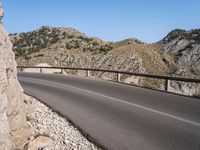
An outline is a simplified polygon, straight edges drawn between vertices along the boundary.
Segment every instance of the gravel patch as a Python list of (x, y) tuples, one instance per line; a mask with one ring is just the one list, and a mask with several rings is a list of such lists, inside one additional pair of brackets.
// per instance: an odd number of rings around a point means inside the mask
[(95, 146), (94, 144), (87, 140), (87, 138), (82, 135), (78, 129), (71, 124), (68, 120), (63, 117), (60, 116), (41, 102), (31, 97), (29, 98), (32, 104), (33, 109), (33, 113), (28, 116), (27, 118), (31, 126), (35, 128), (34, 132), (32, 137), (33, 139), (40, 136), (45, 136), (51, 138), (53, 142), (50, 148), (50, 149), (57, 150), (102, 150), (102, 149)]

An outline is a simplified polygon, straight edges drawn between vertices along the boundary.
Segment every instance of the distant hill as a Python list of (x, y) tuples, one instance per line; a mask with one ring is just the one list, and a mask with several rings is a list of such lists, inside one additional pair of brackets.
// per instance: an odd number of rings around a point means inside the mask
[[(16, 34), (9, 34), (13, 43), (18, 65), (36, 65), (40, 63), (46, 63), (52, 66), (81, 67), (95, 68), (119, 70), (157, 74), (164, 75), (176, 75), (180, 76), (198, 78), (200, 74), (200, 30), (194, 30), (188, 31), (177, 29), (169, 33), (165, 38), (158, 42), (153, 44), (147, 44), (137, 39), (133, 38), (117, 42), (107, 42), (97, 38), (87, 36), (83, 33), (71, 28), (56, 28), (45, 26), (37, 30), (31, 32)], [(128, 76), (122, 76), (123, 82), (131, 83), (148, 87), (162, 89), (163, 87), (162, 81), (159, 81)], [(194, 85), (190, 87), (188, 84), (171, 83), (171, 90), (191, 95), (196, 95), (200, 94), (198, 90), (199, 86)], [(92, 75), (107, 79), (115, 79), (116, 76), (106, 73), (95, 73)], [(72, 73), (74, 74), (84, 75), (84, 72), (75, 72)], [(185, 92), (189, 90), (189, 93)]]
[(107, 42), (103, 42), (102, 40), (95, 38), (90, 38), (85, 35), (85, 34), (81, 33), (76, 30), (72, 28), (54, 28), (46, 26), (44, 26), (39, 29), (32, 32), (23, 33), (17, 34), (12, 34), (10, 35), (13, 42), (14, 49), (17, 58), (22, 57), (26, 58), (30, 57), (31, 54), (39, 52), (44, 49), (54, 49), (73, 50), (80, 49), (83, 51), (91, 51), (95, 53), (102, 52), (106, 52), (112, 49), (112, 48), (111, 44)]

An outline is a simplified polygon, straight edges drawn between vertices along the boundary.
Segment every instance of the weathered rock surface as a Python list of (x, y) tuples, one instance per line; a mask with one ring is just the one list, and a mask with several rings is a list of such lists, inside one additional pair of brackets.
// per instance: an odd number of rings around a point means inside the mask
[(161, 50), (165, 52), (169, 52), (175, 56), (175, 60), (177, 64), (178, 64), (180, 68), (188, 69), (189, 70), (194, 72), (192, 73), (200, 74), (200, 29), (199, 29), (188, 31), (178, 29), (171, 32), (160, 42), (161, 48)]
[(20, 85), (17, 79), (16, 64), (14, 54), (12, 50), (12, 44), (8, 35), (4, 30), (2, 26), (0, 26), (0, 104), (1, 102), (0, 109), (0, 149), (3, 150), (18, 149), (22, 149), (25, 144), (26, 144), (28, 136), (30, 135), (30, 128), (27, 122), (26, 121), (26, 116), (23, 109), (23, 98), (24, 100), (23, 90)]
[[(169, 53), (173, 55), (176, 63), (178, 65), (178, 69), (171, 75), (175, 76), (179, 76), (193, 78), (199, 78), (200, 76), (200, 29), (190, 30), (192, 31), (187, 31), (179, 29), (176, 29), (171, 32), (161, 41), (159, 43), (161, 50), (165, 53)], [(200, 97), (200, 85), (198, 84), (184, 83), (171, 82), (170, 87), (171, 85), (171, 90), (178, 93), (187, 95)]]
[(47, 150), (51, 150), (52, 144), (53, 143), (52, 139), (51, 139), (48, 137), (42, 136), (40, 136), (31, 141), (30, 142), (27, 148), (27, 150), (41, 150), (39, 149)]

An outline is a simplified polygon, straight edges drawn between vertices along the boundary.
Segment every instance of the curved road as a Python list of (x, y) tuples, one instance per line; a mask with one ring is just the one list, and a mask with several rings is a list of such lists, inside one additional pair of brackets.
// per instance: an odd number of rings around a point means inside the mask
[(28, 73), (19, 73), (18, 76), (20, 82), (26, 93), (36, 97), (44, 102), (60, 113), (68, 118), (99, 143), (108, 149), (113, 150), (193, 150), (200, 150), (200, 101), (196, 99), (142, 88), (125, 85), (112, 82), (86, 78), (62, 76), (63, 75), (52, 75)]

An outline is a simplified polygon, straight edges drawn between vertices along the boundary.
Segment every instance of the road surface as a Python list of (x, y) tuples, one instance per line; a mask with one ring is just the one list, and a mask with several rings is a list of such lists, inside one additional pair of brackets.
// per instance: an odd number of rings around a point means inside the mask
[(59, 75), (53, 75), (29, 73), (19, 73), (18, 76), (20, 82), (26, 93), (36, 97), (60, 113), (68, 118), (99, 143), (109, 150), (200, 150), (200, 101), (197, 99), (147, 89), (120, 84), (108, 81), (104, 81), (93, 79), (77, 77), (71, 77)]

